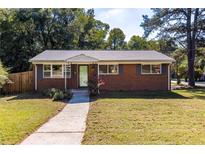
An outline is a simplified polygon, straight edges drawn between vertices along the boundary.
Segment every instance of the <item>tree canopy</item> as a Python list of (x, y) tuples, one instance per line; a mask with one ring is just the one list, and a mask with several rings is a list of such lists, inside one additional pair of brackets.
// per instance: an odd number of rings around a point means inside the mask
[(5, 65), (10, 68), (11, 72), (15, 72), (26, 71), (30, 66), (29, 59), (46, 49), (100, 49), (104, 48), (106, 42), (105, 38), (109, 30), (109, 25), (98, 20), (94, 19), (94, 10), (90, 9), (86, 11), (83, 9), (0, 9), (0, 57)]
[(121, 29), (119, 28), (115, 28), (113, 29), (109, 32), (108, 43), (109, 48), (113, 50), (119, 50), (123, 49), (125, 45), (125, 40), (124, 42), (125, 38), (125, 35)]
[(157, 37), (160, 38), (168, 38), (173, 40), (180, 46), (186, 49), (186, 53), (188, 62), (188, 71), (189, 83), (190, 87), (195, 85), (194, 76), (194, 66), (195, 60), (196, 46), (202, 45), (205, 38), (204, 33), (205, 27), (204, 23), (205, 17), (205, 9), (193, 8), (179, 8), (175, 9), (171, 8), (161, 9), (157, 8), (159, 9), (152, 9), (154, 14), (153, 16), (149, 17), (146, 15), (143, 16), (144, 21), (141, 25), (144, 29), (144, 33), (145, 37), (149, 36), (149, 34), (153, 32), (157, 32)]
[(128, 49), (133, 50), (144, 50), (149, 48), (148, 45), (148, 43), (146, 39), (139, 36), (134, 35), (134, 36), (131, 37), (128, 43)]

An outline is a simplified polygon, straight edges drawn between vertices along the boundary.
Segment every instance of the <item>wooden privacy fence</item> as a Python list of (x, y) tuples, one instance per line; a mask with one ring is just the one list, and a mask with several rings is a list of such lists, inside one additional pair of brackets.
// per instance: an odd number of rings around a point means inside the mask
[(15, 73), (9, 74), (9, 78), (13, 83), (5, 85), (3, 89), (3, 91), (7, 94), (18, 93), (30, 91), (34, 90), (34, 72), (32, 71), (29, 71), (25, 72)]

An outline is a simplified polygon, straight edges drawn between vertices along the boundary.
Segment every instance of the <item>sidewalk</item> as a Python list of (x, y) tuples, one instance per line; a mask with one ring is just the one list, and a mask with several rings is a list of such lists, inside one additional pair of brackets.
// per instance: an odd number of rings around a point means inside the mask
[[(195, 85), (199, 87), (205, 87), (205, 82), (195, 82)], [(181, 80), (181, 84), (188, 85), (188, 82), (182, 81)], [(171, 82), (176, 83), (177, 81), (176, 80), (172, 80)]]

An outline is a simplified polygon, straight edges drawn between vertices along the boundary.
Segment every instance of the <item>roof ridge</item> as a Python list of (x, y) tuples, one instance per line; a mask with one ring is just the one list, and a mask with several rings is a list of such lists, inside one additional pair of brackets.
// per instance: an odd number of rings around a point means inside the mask
[(91, 51), (89, 52), (96, 51), (100, 51), (113, 52), (111, 51), (116, 52), (132, 51), (135, 52), (140, 51), (144, 51), (142, 52), (147, 51), (152, 51), (159, 52), (155, 50), (58, 50), (54, 49), (50, 49), (48, 50), (44, 50), (47, 51)]

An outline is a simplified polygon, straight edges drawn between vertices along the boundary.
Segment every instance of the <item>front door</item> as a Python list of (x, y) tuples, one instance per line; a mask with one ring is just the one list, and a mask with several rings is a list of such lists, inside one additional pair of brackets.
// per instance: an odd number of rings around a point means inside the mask
[(79, 87), (87, 87), (88, 85), (88, 66), (84, 65), (80, 66), (79, 67)]

